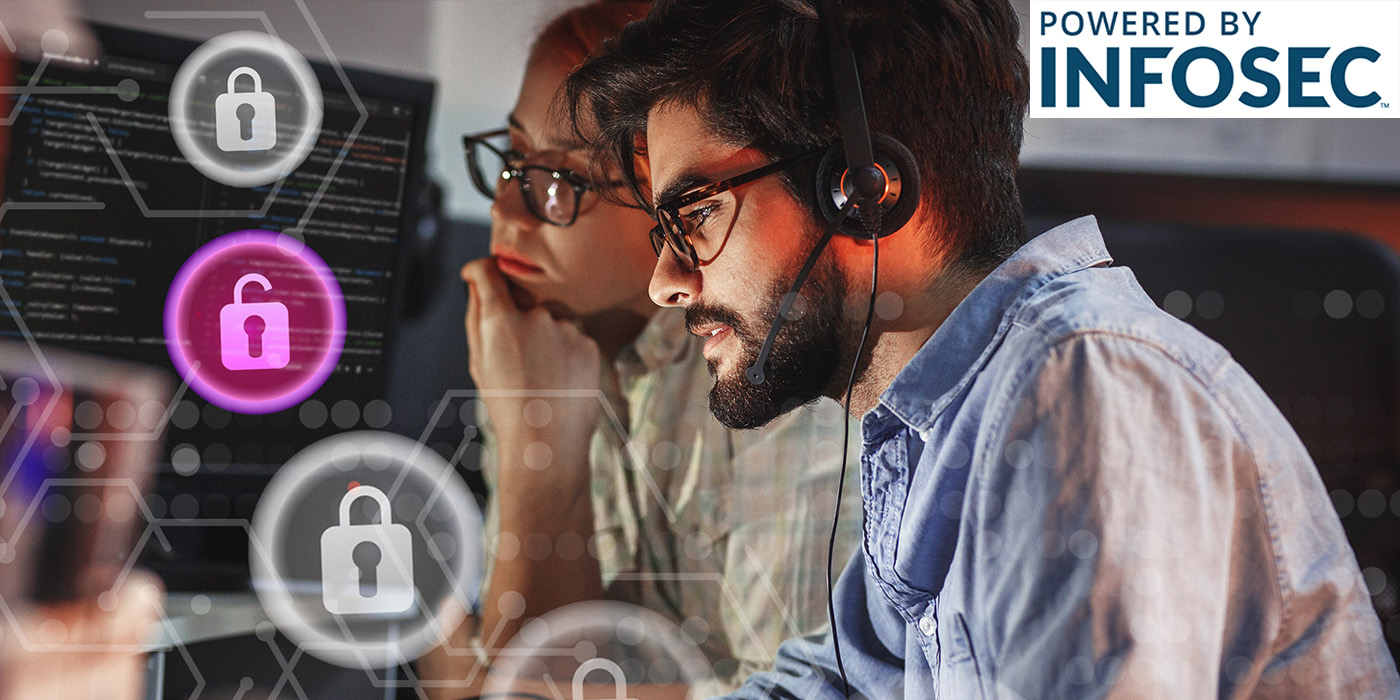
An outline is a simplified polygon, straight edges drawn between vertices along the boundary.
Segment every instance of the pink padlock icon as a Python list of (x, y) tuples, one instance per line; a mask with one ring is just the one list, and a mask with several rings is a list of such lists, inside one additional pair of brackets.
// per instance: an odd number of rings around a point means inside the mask
[(257, 273), (248, 273), (239, 278), (233, 289), (233, 303), (222, 307), (220, 316), (221, 360), (224, 367), (231, 371), (274, 369), (286, 368), (290, 360), (290, 331), (287, 307), (277, 302), (243, 303), (243, 290), (248, 283), (255, 282), (266, 291), (271, 291), (272, 285), (266, 277)]

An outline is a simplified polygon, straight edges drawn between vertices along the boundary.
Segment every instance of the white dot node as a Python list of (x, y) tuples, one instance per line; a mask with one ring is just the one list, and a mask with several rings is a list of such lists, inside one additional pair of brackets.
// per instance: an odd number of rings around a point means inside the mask
[(553, 418), (553, 410), (551, 405), (546, 401), (542, 399), (533, 399), (526, 404), (523, 410), (523, 418), (528, 426), (535, 428), (543, 428), (549, 424)]
[(518, 538), (511, 533), (502, 532), (498, 535), (496, 546), (496, 556), (500, 559), (507, 561), (513, 561), (520, 555), (520, 544)]
[(1134, 640), (1143, 644), (1149, 643), (1153, 641), (1157, 638), (1159, 631), (1159, 622), (1154, 616), (1144, 615), (1133, 616), (1129, 624), (1129, 631)]
[(534, 647), (538, 647), (544, 645), (547, 641), (549, 637), (549, 626), (545, 619), (541, 618), (534, 618), (522, 626), (519, 634), (519, 638), (522, 643)]
[(552, 448), (547, 444), (543, 442), (533, 442), (526, 446), (523, 452), (522, 458), (526, 466), (537, 471), (543, 470), (547, 468), (551, 465), (553, 458)]
[(62, 55), (66, 53), (70, 46), (70, 36), (64, 31), (57, 28), (47, 30), (41, 37), (40, 42), (41, 51), (46, 54), (57, 55)]
[(508, 620), (518, 619), (525, 613), (525, 600), (523, 596), (517, 592), (513, 591), (506, 591), (499, 596), (497, 604), (498, 613), (504, 618)]
[(1191, 314), (1193, 303), (1192, 298), (1190, 294), (1182, 290), (1174, 290), (1165, 296), (1162, 303), (1162, 308), (1170, 314), (1182, 320)]
[(536, 532), (526, 536), (524, 549), (527, 557), (535, 561), (540, 561), (545, 559), (551, 554), (553, 544), (551, 539), (546, 533)]
[(1071, 535), (1068, 542), (1068, 549), (1075, 556), (1081, 559), (1090, 559), (1097, 553), (1098, 545), (1098, 539), (1094, 534), (1086, 530), (1079, 530)]
[(1368, 567), (1362, 571), (1362, 576), (1368, 591), (1372, 596), (1376, 596), (1385, 590), (1387, 583), (1387, 577), (1384, 571), (1376, 567)]
[(441, 561), (446, 561), (454, 557), (457, 551), (457, 541), (453, 536), (445, 532), (434, 533), (430, 540), (435, 550), (434, 557)]
[(67, 624), (60, 620), (51, 618), (43, 621), (40, 625), (38, 632), (38, 639), (42, 644), (49, 645), (58, 645), (62, 644), (67, 640), (68, 632)]
[(277, 239), (276, 244), (280, 252), (289, 257), (293, 257), (300, 256), (306, 245), (303, 239), (304, 235), (300, 230), (294, 229), (288, 229), (280, 232), (282, 234)]
[(697, 645), (703, 644), (708, 639), (710, 632), (710, 628), (708, 623), (704, 618), (698, 617), (689, 617), (682, 623), (681, 628), (682, 632), (688, 640)]
[(105, 462), (107, 455), (105, 447), (100, 442), (90, 441), (82, 444), (77, 450), (76, 459), (78, 466), (85, 471), (92, 472), (102, 467)]
[(664, 470), (670, 470), (676, 468), (681, 463), (682, 457), (682, 452), (680, 447), (673, 442), (667, 441), (662, 441), (652, 447), (652, 464), (658, 468)]
[(1384, 494), (1378, 490), (1372, 489), (1368, 489), (1360, 494), (1356, 502), (1356, 509), (1363, 517), (1372, 518), (1378, 517), (1386, 511), (1387, 505), (1387, 500)]
[(1249, 658), (1241, 656), (1235, 656), (1226, 663), (1225, 671), (1227, 676), (1232, 682), (1241, 683), (1247, 680), (1253, 672), (1253, 663)]
[(96, 402), (89, 399), (78, 404), (73, 411), (73, 421), (81, 429), (90, 431), (95, 430), (101, 425), (103, 417), (103, 408)]
[(874, 310), (877, 316), (883, 320), (890, 321), (897, 319), (902, 315), (904, 308), (904, 301), (901, 295), (892, 291), (887, 291), (879, 294), (874, 303)]
[(142, 585), (138, 593), (141, 600), (150, 605), (155, 605), (159, 603), (163, 596), (162, 590), (157, 584), (148, 583)]
[(159, 402), (154, 400), (144, 402), (138, 411), (138, 421), (142, 427), (151, 430), (159, 428), (164, 417), (165, 411), (165, 406)]
[(190, 476), (198, 471), (201, 463), (201, 459), (197, 448), (190, 444), (181, 444), (172, 451), (171, 458), (172, 466), (177, 473), (183, 476)]
[(1196, 311), (1203, 319), (1212, 320), (1219, 318), (1223, 314), (1225, 307), (1225, 301), (1223, 297), (1219, 292), (1212, 290), (1207, 290), (1199, 294), (1195, 301), (1195, 307)]
[(559, 535), (555, 543), (555, 550), (557, 555), (561, 558), (567, 561), (573, 561), (582, 557), (585, 552), (586, 547), (586, 543), (582, 536), (574, 532), (564, 532)]
[(1008, 444), (1004, 451), (1005, 457), (1007, 464), (1016, 469), (1022, 469), (1031, 465), (1034, 460), (1034, 448), (1027, 441), (1015, 440)]
[(643, 620), (639, 618), (631, 616), (626, 616), (617, 624), (615, 633), (618, 640), (624, 644), (634, 646), (642, 643), (645, 638), (646, 626)]
[(1326, 295), (1323, 300), (1323, 309), (1327, 315), (1334, 319), (1340, 320), (1350, 315), (1353, 309), (1353, 300), (1350, 294), (1343, 290), (1333, 290)]

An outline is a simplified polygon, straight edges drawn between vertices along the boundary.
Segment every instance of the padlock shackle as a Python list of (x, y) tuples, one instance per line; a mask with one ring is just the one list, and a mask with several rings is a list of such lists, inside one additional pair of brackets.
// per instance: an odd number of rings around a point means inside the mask
[(368, 497), (374, 499), (380, 507), (379, 516), (381, 525), (391, 525), (391, 512), (389, 499), (382, 491), (375, 487), (366, 485), (359, 485), (349, 490), (342, 499), (339, 510), (339, 524), (344, 527), (350, 525), (350, 508), (354, 501), (362, 497)]
[(258, 273), (248, 273), (239, 278), (234, 288), (234, 304), (238, 305), (243, 303), (243, 290), (246, 285), (251, 282), (256, 282), (262, 287), (264, 291), (270, 291), (272, 288), (270, 281), (264, 276)]
[(235, 84), (238, 77), (246, 75), (252, 77), (254, 88), (253, 93), (262, 93), (261, 79), (259, 73), (252, 68), (244, 66), (237, 68), (230, 73), (227, 82), (227, 93), (236, 93), (236, 89)]
[(625, 676), (618, 664), (609, 659), (601, 658), (592, 658), (581, 663), (575, 672), (572, 681), (572, 698), (585, 698), (583, 691), (584, 682), (587, 676), (594, 671), (601, 670), (611, 677), (613, 685), (616, 691), (616, 697), (621, 699), (627, 697), (627, 685)]

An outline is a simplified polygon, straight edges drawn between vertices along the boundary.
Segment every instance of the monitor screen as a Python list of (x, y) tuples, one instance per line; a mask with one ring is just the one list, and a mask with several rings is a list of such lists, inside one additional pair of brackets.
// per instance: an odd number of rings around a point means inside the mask
[(0, 323), (0, 336), (31, 337), (36, 343), (171, 367), (162, 328), (166, 294), (179, 267), (200, 246), (221, 235), (246, 229), (297, 230), (332, 270), (344, 294), (347, 328), (344, 349), (332, 374), (312, 397), (289, 409), (265, 415), (235, 415), (184, 390), (167, 427), (164, 470), (267, 474), (314, 440), (345, 430), (383, 427), (390, 421), (385, 396), (405, 234), (414, 224), (410, 203), (422, 180), (422, 150), (432, 92), (432, 84), (360, 71), (341, 72), (315, 65), (324, 96), (324, 121), (311, 154), (282, 184), (248, 188), (227, 187), (203, 176), (182, 157), (169, 126), (168, 99), (175, 72), (196, 43), (103, 27), (106, 56), (89, 66), (54, 61), (20, 64), (16, 84), (34, 88), (15, 96), (3, 198), (10, 206), (0, 219), (0, 278), (19, 318), (8, 312)]

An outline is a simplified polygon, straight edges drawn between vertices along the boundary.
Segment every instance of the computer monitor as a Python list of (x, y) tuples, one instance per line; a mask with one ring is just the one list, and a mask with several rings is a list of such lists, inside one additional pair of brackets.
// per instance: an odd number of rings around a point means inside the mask
[[(324, 437), (349, 430), (384, 428), (391, 418), (385, 399), (408, 241), (422, 214), (413, 210), (425, 182), (424, 145), (433, 95), (431, 82), (376, 72), (312, 63), (325, 97), (320, 137), (304, 163), (288, 177), (262, 214), (273, 185), (238, 189), (205, 178), (182, 157), (168, 125), (168, 97), (175, 73), (198, 42), (127, 29), (97, 26), (105, 57), (86, 67), (59, 60), (20, 64), (15, 84), (37, 88), (15, 96), (11, 126), (4, 199), (8, 207), (0, 219), (0, 279), (14, 307), (0, 314), (0, 336), (29, 336), (39, 343), (171, 368), (161, 322), (167, 291), (180, 265), (201, 245), (223, 234), (253, 228), (277, 231), (296, 228), (336, 275), (345, 297), (348, 334), (336, 369), (314, 395), (296, 407), (265, 415), (234, 415), (185, 390), (170, 420), (153, 510), (167, 519), (233, 519), (249, 517), (258, 492), (272, 472), (299, 450)], [(214, 557), (242, 562), (243, 534), (190, 531), (184, 551), (170, 555), (173, 560)], [(347, 150), (329, 183), (323, 182), (342, 149)], [(326, 189), (312, 210), (313, 198), (325, 183)]]

